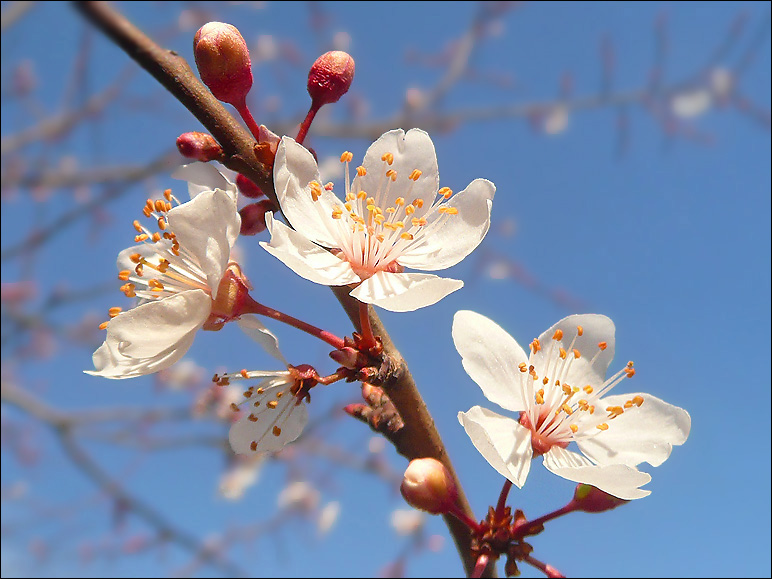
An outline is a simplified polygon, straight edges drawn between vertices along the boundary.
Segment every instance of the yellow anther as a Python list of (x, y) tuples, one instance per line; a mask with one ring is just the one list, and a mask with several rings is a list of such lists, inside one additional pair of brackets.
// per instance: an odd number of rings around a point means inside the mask
[(172, 207), (171, 203), (167, 202), (165, 204), (165, 211), (168, 212), (172, 209)]
[(106, 322), (103, 322), (98, 326), (100, 330), (106, 330), (109, 324), (109, 321), (104, 321)]
[(565, 414), (570, 416), (571, 415), (573, 414), (573, 411), (570, 406), (566, 403), (565, 403), (561, 406), (561, 410), (566, 413)]
[(583, 387), (583, 391), (588, 394), (591, 394), (594, 390), (594, 388), (590, 385), (585, 385), (587, 386)]
[(428, 221), (424, 218), (412, 218), (411, 223), (414, 227), (421, 227), (426, 225)]
[(358, 176), (361, 177), (365, 176), (367, 173), (366, 169), (362, 166), (358, 166), (356, 170)]
[(609, 426), (605, 423), (602, 423), (598, 425), (597, 424), (596, 428), (602, 431), (604, 431), (608, 430)]
[(162, 217), (158, 219), (158, 225), (159, 229), (164, 230), (167, 228), (168, 224), (166, 220)]
[(163, 274), (167, 272), (169, 267), (170, 267), (170, 262), (164, 258), (160, 258), (159, 263), (157, 267), (158, 271)]
[(364, 190), (360, 190), (357, 194), (356, 197), (357, 199), (362, 200), (366, 199), (367, 198), (367, 194)]
[(582, 399), (577, 402), (577, 406), (583, 411), (587, 411), (589, 407), (587, 400), (583, 399)]
[(604, 350), (607, 348), (607, 343), (605, 342), (599, 342), (598, 345), (599, 349), (603, 351)]
[(566, 350), (564, 348), (560, 347), (559, 350), (559, 354), (561, 359), (565, 359), (567, 356)]
[(580, 338), (583, 334), (583, 327), (580, 325), (578, 325), (577, 328), (577, 333)]
[(123, 284), (120, 289), (126, 297), (131, 298), (136, 297), (135, 284), (131, 283)]
[(450, 215), (454, 215), (458, 214), (458, 208), (454, 207), (441, 207), (437, 210), (441, 213), (447, 214)]
[(386, 162), (390, 166), (393, 162), (394, 158), (392, 153), (385, 153), (381, 158), (381, 160)]
[(579, 350), (575, 349), (573, 349), (573, 354), (575, 358), (575, 359), (579, 359), (581, 356)]
[(563, 392), (566, 396), (568, 396), (572, 395), (573, 392), (571, 388), (568, 384), (563, 384), (561, 388)]
[(332, 218), (337, 219), (341, 219), (342, 215), (342, 210), (338, 207), (337, 207), (332, 210), (332, 215), (331, 213)]
[(252, 451), (256, 451), (258, 446), (256, 441), (252, 441), (250, 444), (250, 448)]
[(166, 189), (163, 194), (165, 198), (167, 201), (171, 201), (172, 199), (172, 190), (170, 189)]
[(343, 152), (340, 158), (340, 163), (345, 163), (349, 162), (353, 159), (353, 155), (354, 154), (349, 151), (344, 151), (346, 152)]
[(576, 393), (580, 391), (580, 388), (576, 386), (572, 386), (574, 387), (571, 387), (572, 391), (572, 393)]
[(231, 410), (234, 412), (238, 412), (239, 410), (239, 406), (235, 403), (231, 402), (230, 405)]
[(345, 202), (344, 205), (345, 209), (350, 213), (352, 212), (352, 207), (350, 203), (349, 202)]
[(144, 231), (143, 230), (142, 226), (138, 220), (134, 220), (133, 225), (133, 226), (137, 232), (141, 233)]
[(154, 207), (155, 211), (160, 212), (164, 212), (166, 208), (166, 203), (162, 200), (159, 199), (154, 202)]
[(277, 437), (281, 435), (281, 428), (278, 426), (274, 426), (272, 430), (272, 434)]
[(144, 271), (143, 265), (144, 264), (140, 263), (135, 267), (135, 273), (139, 276), (141, 277), (143, 274), (143, 269)]
[(161, 238), (161, 234), (158, 232), (154, 232), (151, 238), (154, 243), (157, 243)]
[(145, 206), (142, 211), (145, 216), (146, 217), (150, 217), (152, 214), (152, 209)]
[(348, 192), (345, 197), (345, 201), (348, 202), (352, 201), (356, 199), (356, 195), (352, 192)]
[(113, 318), (120, 314), (123, 308), (115, 306), (117, 307), (111, 307), (108, 311), (110, 318)]
[(130, 270), (121, 270), (118, 275), (118, 279), (122, 281), (128, 281), (129, 278), (131, 273)]
[(589, 408), (589, 412), (590, 414), (594, 414), (595, 410), (595, 406), (594, 405), (590, 405)]
[(632, 400), (633, 404), (634, 404), (639, 407), (643, 404), (644, 400), (644, 398), (642, 396), (638, 395), (639, 396), (635, 396)]
[(151, 289), (153, 291), (161, 291), (165, 290), (163, 285), (159, 280), (155, 279), (152, 279), (148, 281), (148, 285)]
[(317, 201), (321, 195), (322, 189), (321, 185), (315, 181), (311, 181), (309, 184), (311, 195), (313, 201)]
[(628, 367), (624, 369), (625, 375), (626, 373), (627, 378), (632, 378), (635, 374), (635, 369), (631, 367)]
[(393, 223), (396, 228), (404, 228), (405, 224), (404, 225), (404, 221), (396, 221)]
[(543, 404), (544, 402), (544, 389), (540, 389), (536, 392), (535, 399), (536, 403), (539, 404)]
[(396, 213), (396, 208), (392, 207), (388, 207), (386, 210), (386, 213), (392, 214)]
[(251, 413), (248, 417), (248, 421), (249, 420), (253, 422), (257, 422), (258, 421), (258, 417), (256, 415), (252, 414)]
[(278, 401), (276, 400), (272, 400), (267, 403), (267, 407), (274, 409), (278, 406)]
[(403, 239), (408, 240), (413, 240), (414, 238), (415, 237), (411, 234), (404, 232), (399, 236)]
[(248, 373), (246, 369), (242, 369), (240, 372), (240, 375), (245, 379), (249, 378), (248, 377)]
[(374, 221), (378, 224), (383, 224), (384, 220), (385, 222), (385, 218), (382, 214), (378, 214), (374, 216)]
[(261, 395), (265, 392), (265, 389), (262, 387), (261, 387), (256, 390), (256, 394)]
[(445, 199), (449, 199), (453, 194), (453, 191), (448, 187), (443, 187), (438, 191), (438, 195), (442, 195)]
[(572, 432), (572, 433), (576, 433), (578, 430), (578, 426), (575, 424), (571, 424), (569, 427)]
[(610, 406), (606, 408), (606, 410), (609, 414), (610, 418), (614, 418), (624, 413), (624, 409), (622, 407), (618, 406)]
[(371, 204), (366, 206), (366, 209), (371, 212), (375, 212), (376, 208), (377, 209), (373, 204), (372, 206)]
[(382, 243), (384, 242), (385, 238), (386, 237), (382, 234), (379, 234), (375, 236), (378, 241)]
[(148, 239), (149, 237), (148, 235), (143, 233), (144, 234), (142, 234), (135, 236), (134, 240), (137, 244), (138, 243), (142, 242)]
[(417, 208), (422, 208), (424, 204), (424, 203), (423, 199), (417, 198), (418, 199), (414, 199), (411, 204)]
[(400, 206), (400, 207), (405, 205), (405, 199), (402, 197), (398, 197), (395, 201), (395, 206)]
[(407, 205), (405, 208), (405, 212), (407, 216), (414, 214), (415, 210), (414, 206), (412, 205)]
[(546, 385), (549, 383), (549, 378), (546, 376), (545, 376), (542, 381), (543, 384)]
[[(531, 342), (530, 347), (533, 353), (535, 353), (542, 349), (539, 340), (535, 339)], [(533, 369), (533, 366), (531, 366), (531, 369)]]
[(521, 362), (518, 367), (520, 371), (524, 373), (525, 372), (527, 371), (527, 367), (525, 363), (523, 362)]
[(390, 178), (392, 182), (396, 181), (397, 176), (397, 172), (392, 169), (390, 169), (386, 171), (386, 176)]
[(562, 340), (563, 336), (563, 331), (559, 329), (557, 329), (553, 335), (552, 339), (558, 341)]
[(408, 177), (410, 180), (417, 181), (420, 176), (421, 176), (422, 172), (418, 169), (414, 169)]
[(153, 211), (155, 206), (153, 200), (148, 198), (147, 200), (146, 198), (146, 207), (152, 211)]

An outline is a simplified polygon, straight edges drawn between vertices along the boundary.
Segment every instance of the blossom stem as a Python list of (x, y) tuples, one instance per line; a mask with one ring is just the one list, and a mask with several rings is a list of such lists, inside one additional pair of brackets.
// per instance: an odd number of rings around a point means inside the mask
[(323, 377), (319, 377), (317, 380), (318, 383), (324, 385), (328, 385), (340, 380), (348, 378), (351, 374), (351, 371), (347, 369), (341, 369), (330, 375)]
[(454, 504), (453, 506), (448, 509), (448, 514), (452, 515), (468, 527), (475, 533), (479, 533), (481, 529), (479, 523), (472, 519), (461, 510), (458, 506)]
[(249, 296), (248, 301), (244, 308), (244, 313), (252, 313), (268, 317), (287, 324), (318, 338), (327, 343), (336, 349), (340, 349), (344, 347), (345, 343), (343, 339), (331, 333), (316, 327), (284, 313), (259, 303)]
[(527, 554), (522, 560), (538, 569), (544, 573), (547, 577), (554, 578), (564, 578), (565, 576), (559, 571), (550, 565), (542, 562), (534, 558)]
[(361, 327), (363, 342), (362, 347), (367, 348), (377, 345), (372, 329), (370, 322), (368, 305), (359, 301), (360, 328)]
[(243, 101), (234, 105), (237, 111), (244, 121), (255, 139), (259, 141), (259, 128), (248, 107), (245, 99)]
[(320, 105), (316, 105), (312, 103), (312, 105), (308, 112), (306, 117), (301, 124), (297, 135), (295, 141), (299, 144), (303, 144), (305, 138), (318, 110), (320, 109)]
[(507, 499), (508, 495), (513, 483), (510, 480), (506, 479), (500, 494), (497, 505), (496, 509), (496, 513), (498, 517), (503, 517)]
[(531, 529), (537, 529), (547, 522), (551, 520), (575, 511), (576, 507), (575, 503), (573, 500), (563, 507), (545, 515), (519, 525), (517, 531), (514, 532), (518, 539), (524, 537)]
[(489, 560), (489, 556), (486, 554), (481, 554), (477, 559), (475, 566), (470, 576), (472, 578), (480, 578), (488, 564)]

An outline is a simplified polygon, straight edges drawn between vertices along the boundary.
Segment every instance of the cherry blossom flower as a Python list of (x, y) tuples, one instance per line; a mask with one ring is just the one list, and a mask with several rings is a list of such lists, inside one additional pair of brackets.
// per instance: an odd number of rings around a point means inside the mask
[(404, 133), (401, 129), (387, 132), (368, 148), (362, 166), (356, 168), (354, 179), (350, 179), (349, 164), (353, 157), (349, 151), (340, 156), (345, 168), (345, 198), (342, 202), (332, 191), (332, 184), (322, 185), (316, 161), (310, 152), (289, 137), (284, 136), (278, 148), (274, 168), (275, 187), (283, 213), (293, 229), (266, 215), (266, 222), (271, 234), (271, 241), (260, 245), (302, 277), (323, 285), (358, 285), (350, 294), (363, 303), (374, 304), (392, 311), (410, 311), (433, 304), (464, 285), (462, 281), (420, 273), (404, 273), (405, 267), (431, 271), (446, 269), (458, 263), (479, 245), (489, 228), (495, 185), (484, 179), (477, 179), (456, 195), (447, 187), (439, 188), (439, 175), (434, 146), (428, 134), (416, 128)]
[(189, 350), (198, 329), (216, 330), (233, 317), (234, 299), (239, 290), (249, 288), (237, 263), (230, 260), (231, 250), (239, 234), (240, 220), (236, 205), (236, 186), (209, 164), (197, 163), (179, 169), (173, 176), (189, 181), (190, 201), (181, 204), (167, 189), (164, 199), (148, 200), (143, 210), (144, 215), (158, 225), (159, 231), (153, 232), (138, 221), (133, 222), (136, 229), (135, 245), (121, 252), (118, 257), (119, 278), (126, 283), (120, 288), (126, 296), (140, 298), (137, 306), (123, 313), (120, 308), (111, 308), (111, 320), (102, 325), (108, 330), (105, 341), (93, 355), (94, 370), (85, 373), (115, 379), (130, 378), (160, 371), (174, 364)]
[[(608, 317), (593, 314), (575, 315), (564, 318), (531, 343), (529, 357), (510, 335), (488, 318), (471, 311), (458, 311), (454, 318), (452, 335), (465, 370), (480, 387), (487, 398), (507, 410), (520, 413), (517, 420), (477, 406), (457, 417), (479, 452), (501, 474), (520, 488), (525, 483), (533, 457), (542, 455), (544, 466), (553, 473), (572, 481), (591, 485), (619, 498), (630, 500), (649, 495), (650, 491), (639, 489), (652, 478), (635, 467), (643, 461), (657, 467), (668, 458), (674, 445), (683, 445), (690, 431), (690, 416), (686, 411), (645, 393), (608, 395), (612, 388), (635, 373), (632, 362), (606, 380), (606, 372), (614, 353), (614, 324)], [(574, 441), (582, 453), (566, 449)]]
[(308, 412), (306, 404), (310, 399), (309, 391), (315, 384), (316, 371), (307, 366), (294, 367), (288, 364), (278, 348), (278, 340), (255, 316), (249, 315), (241, 318), (238, 323), (242, 330), (262, 345), (266, 351), (281, 362), (285, 368), (278, 371), (250, 371), (244, 370), (239, 373), (215, 376), (215, 381), (222, 386), (227, 386), (238, 380), (259, 380), (256, 385), (250, 387), (243, 392), (243, 400), (239, 403), (231, 403), (231, 409), (239, 415), (229, 431), (229, 440), (234, 453), (245, 455), (260, 453), (276, 452), (299, 437), (308, 421)]

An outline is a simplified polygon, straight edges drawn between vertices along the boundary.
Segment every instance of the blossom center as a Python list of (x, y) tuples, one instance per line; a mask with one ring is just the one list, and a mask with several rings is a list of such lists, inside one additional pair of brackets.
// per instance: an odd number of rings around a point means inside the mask
[(644, 397), (636, 396), (626, 401), (623, 406), (607, 406), (604, 413), (596, 411), (596, 406), (602, 403), (601, 398), (626, 377), (631, 378), (635, 373), (632, 362), (601, 385), (590, 383), (594, 380), (593, 365), (598, 357), (607, 347), (606, 342), (600, 342), (592, 359), (587, 361), (575, 346), (577, 338), (583, 335), (583, 328), (579, 325), (569, 348), (563, 348), (563, 330), (556, 330), (546, 350), (539, 340), (535, 339), (530, 345), (531, 353), (528, 364), (522, 362), (519, 367), (523, 397), (528, 407), (521, 414), (519, 423), (531, 431), (532, 446), (535, 455), (544, 454), (554, 446), (565, 447), (572, 441), (597, 435), (609, 428), (609, 423), (628, 410), (641, 406)]
[[(322, 219), (340, 251), (340, 257), (348, 261), (355, 273), (364, 280), (380, 271), (401, 272), (400, 257), (424, 244), (433, 231), (452, 216), (458, 214), (458, 209), (447, 204), (453, 193), (447, 186), (439, 190), (431, 207), (424, 207), (424, 199), (414, 195), (413, 190), (416, 182), (422, 178), (422, 172), (416, 168), (406, 175), (401, 175), (391, 167), (394, 161), (393, 153), (385, 153), (381, 158), (380, 173), (375, 191), (365, 191), (362, 187), (362, 180), (369, 172), (364, 166), (357, 167), (355, 178), (351, 181), (349, 164), (353, 157), (352, 152), (344, 152), (340, 159), (345, 166), (345, 198), (343, 202), (334, 197), (330, 214), (322, 213)], [(309, 185), (310, 195), (321, 213), (325, 211), (319, 202), (325, 191), (332, 191), (333, 183), (322, 186), (318, 181), (311, 181)]]

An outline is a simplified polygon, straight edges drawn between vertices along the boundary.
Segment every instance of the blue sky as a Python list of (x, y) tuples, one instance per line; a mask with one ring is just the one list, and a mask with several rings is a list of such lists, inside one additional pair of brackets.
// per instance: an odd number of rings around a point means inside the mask
[[(478, 454), (456, 420), (457, 412), (488, 403), (462, 368), (449, 333), (454, 312), (469, 308), (492, 318), (524, 345), (566, 314), (596, 312), (614, 319), (617, 349), (611, 372), (635, 360), (635, 385), (621, 384), (618, 393), (642, 390), (688, 410), (693, 418), (690, 439), (651, 473), (650, 496), (603, 515), (578, 514), (556, 521), (532, 541), (536, 556), (571, 576), (768, 576), (770, 572), (769, 334), (770, 306), (770, 141), (768, 125), (717, 102), (683, 123), (713, 138), (710, 144), (667, 135), (651, 114), (636, 104), (626, 108), (629, 144), (619, 155), (619, 108), (605, 107), (570, 114), (565, 131), (547, 136), (525, 118), (498, 118), (462, 124), (447, 132), (433, 131), (442, 184), (458, 191), (479, 176), (497, 184), (491, 231), (477, 253), (447, 272), (467, 286), (433, 307), (406, 314), (383, 313), (382, 318), (414, 374), (478, 517), (496, 500), (503, 480)], [(556, 99), (564, 72), (572, 72), (574, 96), (597, 95), (602, 80), (599, 47), (604, 36), (615, 46), (614, 93), (645, 87), (656, 51), (655, 20), (666, 13), (669, 36), (662, 85), (689, 79), (683, 94), (704, 87), (703, 67), (733, 69), (760, 28), (764, 39), (738, 82), (739, 92), (768, 113), (770, 100), (769, 2), (605, 3), (544, 2), (527, 4), (501, 18), (499, 33), (487, 38), (474, 57), (476, 77), (452, 90), (436, 108), (437, 113)], [(436, 55), (465, 31), (476, 5), (468, 3), (371, 3), (324, 2), (329, 28), (311, 30), (306, 3), (203, 3), (214, 18), (235, 24), (252, 46), (260, 34), (296, 48), (297, 62), (260, 62), (252, 102), (259, 122), (302, 118), (308, 105), (304, 76), (315, 56), (331, 48), (334, 32), (347, 31), (357, 67), (353, 88), (328, 114), (341, 121), (354, 99), (366, 99), (372, 119), (388, 119), (399, 110), (407, 87), (426, 89), (438, 82), (442, 70), (406, 59), (407, 54)], [(368, 576), (396, 556), (405, 542), (388, 525), (391, 510), (405, 507), (398, 493), (371, 476), (343, 471), (314, 459), (300, 473), (315, 472), (324, 501), (340, 500), (343, 506), (335, 528), (324, 538), (295, 521), (233, 556), (256, 576)], [(270, 519), (278, 492), (295, 473), (271, 464), (241, 502), (230, 503), (215, 496), (223, 455), (213, 450), (176, 449), (144, 455), (102, 444), (87, 447), (114, 476), (128, 479), (131, 490), (196, 536), (205, 537), (229, 525)], [(62, 541), (57, 565), (37, 568), (23, 555), (31, 536), (53, 543), (69, 532), (96, 539), (111, 529), (111, 517), (91, 485), (59, 452), (54, 439), (43, 430), (34, 432), (47, 460), (25, 470), (3, 449), (3, 488), (23, 480), (40, 505), (86, 500), (84, 512), (67, 526), (48, 524), (3, 536), (3, 574), (147, 576), (185, 564), (185, 555), (169, 546), (160, 565), (157, 553), (121, 557), (80, 567), (76, 541)], [(129, 78), (124, 96), (106, 110), (100, 123), (45, 148), (29, 149), (27, 159), (53, 162), (66, 150), (84, 167), (146, 162), (171, 149), (179, 133), (200, 128), (196, 121), (141, 70)], [(113, 280), (115, 254), (128, 245), (148, 188), (185, 190), (166, 172), (104, 207), (113, 221), (97, 230), (85, 219), (62, 231), (33, 261), (3, 261), (2, 282), (19, 281), (32, 268), (45, 293), (58, 284), (86, 288)], [(31, 124), (28, 110), (5, 96), (10, 67), (26, 56), (36, 62), (41, 108), (57, 110), (85, 26), (65, 2), (36, 6), (23, 23), (3, 34), (3, 137)], [(81, 374), (92, 362), (89, 348), (73, 347), (15, 371), (26, 386), (60, 408), (188, 403), (183, 394), (158, 394), (151, 378), (113, 383)], [(247, 237), (239, 242), (259, 300), (341, 335), (350, 329), (330, 291), (301, 280)], [(272, 369), (271, 360), (232, 327), (198, 336), (189, 356), (211, 373), (222, 368)], [(2, 249), (73, 206), (71, 196), (54, 194), (44, 207), (23, 196), (3, 199)], [(533, 518), (567, 503), (574, 485), (534, 467), (525, 488), (511, 492), (510, 503)], [(96, 91), (112, 82), (128, 59), (101, 36), (94, 34), (87, 87)], [(282, 327), (275, 328), (288, 360), (332, 370), (325, 347)], [(120, 3), (131, 20), (159, 39), (181, 5)], [(458, 576), (461, 568), (448, 538), (442, 551), (410, 559), (407, 576)], [(360, 424), (341, 419), (329, 427), (329, 441), (363, 455), (370, 433)], [(540, 291), (513, 279), (492, 279), (482, 257), (494, 255), (513, 261), (538, 280)], [(351, 149), (355, 162), (365, 153), (369, 139), (323, 138), (312, 131), (309, 142), (322, 158)], [(357, 398), (355, 386), (339, 384), (315, 395), (311, 419)], [(66, 324), (91, 311), (98, 317), (124, 298), (117, 292), (60, 311), (58, 321)], [(717, 64), (709, 62), (735, 17), (747, 12), (746, 31)], [(163, 41), (191, 61), (192, 30)], [(18, 505), (3, 503), (3, 525), (31, 513)], [(430, 519), (427, 531), (446, 536), (441, 521)], [(143, 531), (143, 525), (130, 517), (126, 534)], [(490, 76), (512, 81), (507, 87), (483, 81)], [(572, 299), (571, 305), (553, 298), (559, 289)], [(387, 455), (397, 471), (405, 467), (403, 459)], [(33, 19), (44, 33), (29, 34)], [(4, 419), (22, 415), (4, 407)], [(540, 576), (525, 566), (524, 576)]]

